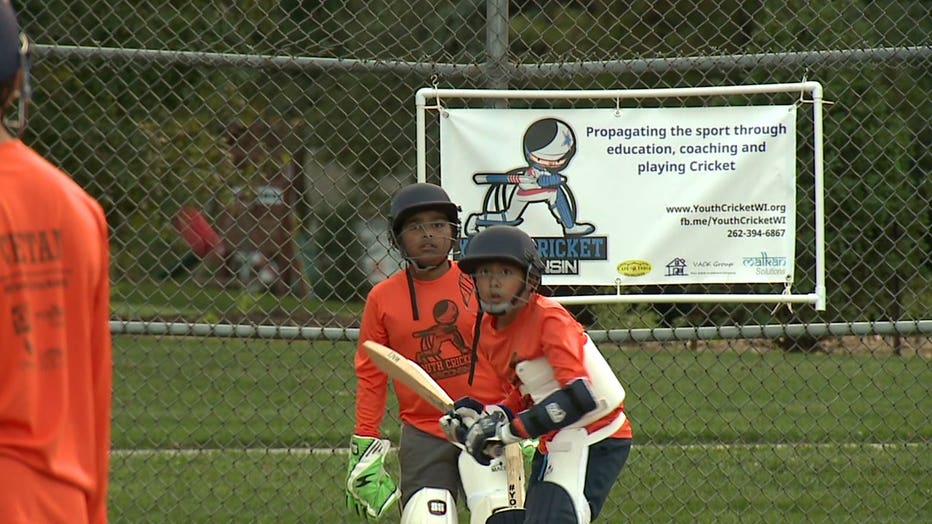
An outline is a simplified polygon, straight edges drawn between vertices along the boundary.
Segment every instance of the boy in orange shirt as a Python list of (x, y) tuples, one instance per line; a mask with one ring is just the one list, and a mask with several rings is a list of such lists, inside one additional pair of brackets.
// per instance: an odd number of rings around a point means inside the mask
[[(459, 209), (440, 186), (418, 182), (402, 188), (393, 197), (390, 212), (391, 240), (406, 262), (406, 268), (373, 287), (366, 300), (354, 362), (357, 379), (355, 420), (346, 484), (348, 506), (357, 513), (375, 520), (385, 515), (399, 496), (403, 507), (401, 524), (458, 522), (455, 501), (464, 492), (472, 523), (483, 523), (496, 508), (508, 506), (504, 470), (481, 465), (447, 439), (438, 418), (442, 413), (403, 384), (394, 383), (402, 425), (399, 456), (401, 469), (400, 492), (382, 467), (390, 442), (380, 438), (379, 428), (387, 405), (388, 377), (373, 364), (360, 344), (366, 340), (377, 341), (421, 365), (451, 397), (471, 396), (489, 404), (503, 399), (501, 387), (487, 360), (475, 360), (470, 351), (477, 308), (471, 281), (462, 274), (456, 262), (448, 258), (459, 238)], [(471, 367), (476, 366), (475, 381), (470, 385), (468, 378)]]
[(107, 521), (108, 458), (110, 442), (111, 370), (111, 342), (109, 328), (108, 238), (104, 214), (98, 203), (65, 175), (16, 138), (5, 126), (22, 130), (28, 98), (28, 42), (22, 35), (9, 0), (0, 0), (0, 115), (9, 117), (18, 96), (20, 105), (15, 126), (6, 117), (0, 129), (0, 521), (7, 523), (38, 523), (101, 524)]
[[(588, 523), (597, 516), (628, 458), (631, 446), (632, 428), (623, 411), (624, 389), (581, 325), (558, 303), (537, 293), (544, 267), (534, 240), (514, 226), (492, 226), (473, 236), (458, 264), (474, 281), (481, 310), (474, 348), (489, 361), (511, 394), (500, 404), (487, 406), (478, 421), (464, 417), (459, 438), (476, 461), (486, 464), (501, 445), (539, 436), (540, 446), (533, 460), (525, 508), (525, 523)], [(457, 417), (456, 410), (444, 417)]]

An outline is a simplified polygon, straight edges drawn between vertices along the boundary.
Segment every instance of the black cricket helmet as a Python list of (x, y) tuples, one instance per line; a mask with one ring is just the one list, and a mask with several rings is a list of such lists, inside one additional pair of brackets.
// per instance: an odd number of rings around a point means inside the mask
[(502, 262), (516, 265), (525, 271), (525, 284), (510, 303), (498, 306), (493, 310), (478, 297), (478, 288), (476, 291), (480, 306), (475, 323), (468, 383), (472, 384), (474, 378), (483, 314), (501, 315), (516, 307), (520, 301), (526, 301), (532, 292), (537, 290), (544, 267), (535, 241), (527, 234), (517, 227), (505, 225), (495, 225), (484, 229), (471, 237), (465, 248), (463, 256), (458, 262), (460, 268), (465, 274), (473, 275), (481, 264), (492, 262)]
[(22, 50), (21, 30), (10, 0), (0, 0), (0, 83), (10, 79), (25, 65)]
[(454, 204), (444, 189), (437, 185), (429, 183), (414, 183), (399, 190), (392, 199), (389, 217), (394, 238), (400, 235), (403, 224), (412, 215), (418, 212), (428, 210), (436, 210), (445, 214), (450, 222), (455, 225), (453, 237), (457, 238), (459, 234), (459, 207)]
[(504, 262), (514, 264), (524, 269), (529, 277), (535, 276), (539, 278), (544, 269), (544, 265), (535, 242), (527, 233), (517, 227), (505, 225), (495, 225), (482, 230), (471, 238), (465, 248), (464, 255), (458, 262), (461, 269), (468, 274), (474, 274), (480, 264), (488, 262)]
[[(0, 0), (0, 99), (0, 123), (10, 132), (16, 135), (20, 135), (26, 126), (29, 101), (31, 97), (31, 93), (29, 71), (30, 67), (29, 54), (29, 41), (23, 33), (10, 0)], [(22, 81), (17, 93), (13, 89), (13, 81), (18, 73), (22, 73)], [(9, 107), (4, 107), (10, 103), (18, 103), (18, 108), (11, 113), (4, 114)]]

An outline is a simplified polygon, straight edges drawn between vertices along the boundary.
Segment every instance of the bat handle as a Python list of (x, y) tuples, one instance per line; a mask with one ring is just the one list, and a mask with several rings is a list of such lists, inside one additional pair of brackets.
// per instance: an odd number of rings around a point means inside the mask
[(500, 441), (488, 441), (483, 451), (483, 453), (488, 456), (493, 458), (497, 458), (502, 456), (504, 452), (504, 444)]

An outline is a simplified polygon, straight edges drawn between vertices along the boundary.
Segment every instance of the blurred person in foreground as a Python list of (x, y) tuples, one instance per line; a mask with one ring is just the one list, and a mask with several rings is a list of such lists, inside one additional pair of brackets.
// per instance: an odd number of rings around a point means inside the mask
[[(456, 501), (464, 493), (472, 524), (483, 523), (496, 509), (508, 506), (504, 468), (480, 465), (459, 446), (449, 442), (445, 432), (455, 429), (441, 427), (439, 410), (401, 383), (393, 382), (402, 424), (399, 447), (400, 491), (383, 466), (391, 443), (380, 437), (380, 426), (387, 406), (388, 376), (376, 367), (362, 347), (362, 341), (373, 340), (418, 363), (452, 398), (469, 397), (486, 404), (502, 400), (503, 392), (487, 360), (473, 362), (470, 350), (477, 309), (471, 281), (463, 276), (450, 254), (458, 242), (460, 225), (458, 208), (440, 186), (420, 182), (400, 189), (393, 197), (390, 208), (391, 242), (405, 260), (406, 267), (373, 287), (365, 303), (354, 362), (357, 380), (354, 434), (351, 438), (346, 486), (348, 507), (368, 519), (380, 519), (399, 498), (402, 505), (401, 524), (457, 523)], [(475, 381), (470, 387), (468, 377), (472, 364), (476, 365)], [(457, 407), (469, 418), (470, 406)]]
[(112, 378), (109, 321), (109, 254), (107, 225), (100, 205), (69, 178), (17, 138), (24, 128), (29, 100), (29, 47), (9, 0), (0, 0), (0, 109), (4, 120), (0, 130), (0, 521), (6, 524), (35, 523), (101, 524), (106, 522)]

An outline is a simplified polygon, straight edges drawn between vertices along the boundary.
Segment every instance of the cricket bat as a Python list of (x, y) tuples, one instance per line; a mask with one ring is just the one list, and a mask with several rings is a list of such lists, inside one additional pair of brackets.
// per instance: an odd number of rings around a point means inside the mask
[(507, 480), (507, 492), (509, 505), (509, 509), (520, 509), (524, 507), (525, 487), (525, 473), (523, 452), (519, 443), (512, 443), (504, 447), (504, 458)]
[(444, 413), (453, 409), (454, 402), (435, 380), (415, 362), (407, 358), (388, 347), (367, 339), (363, 344), (364, 349), (376, 366), (393, 379), (404, 384)]
[[(507, 480), (507, 507), (499, 509), (495, 513), (519, 509), (523, 511), (525, 494), (525, 472), (523, 452), (520, 443), (515, 442), (504, 446), (500, 443), (489, 444), (486, 449), (488, 454), (500, 457), (504, 464)], [(488, 520), (486, 524), (506, 524), (512, 521), (503, 518), (502, 520)]]
[[(477, 173), (473, 175), (473, 179), (476, 184), (504, 184), (508, 183), (512, 184), (529, 183), (536, 183), (538, 177), (529, 175), (517, 174), (491, 173)], [(560, 175), (563, 180), (566, 181), (566, 176)]]
[[(364, 349), (376, 366), (393, 379), (402, 383), (443, 412), (452, 411), (454, 402), (436, 381), (431, 378), (418, 364), (386, 346), (367, 339), (363, 344)], [(493, 514), (491, 518), (498, 517), (500, 520), (487, 520), (488, 524), (499, 523), (522, 522), (525, 491), (525, 471), (522, 451), (519, 443), (513, 443), (504, 447), (503, 458), (507, 480), (508, 507)], [(520, 512), (521, 518), (517, 520)]]

